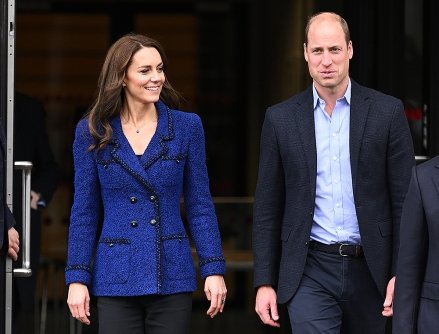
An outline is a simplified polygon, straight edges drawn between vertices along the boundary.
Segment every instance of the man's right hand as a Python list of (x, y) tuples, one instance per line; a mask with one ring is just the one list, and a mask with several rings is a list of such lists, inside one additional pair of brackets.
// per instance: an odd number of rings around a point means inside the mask
[(264, 324), (269, 325), (275, 327), (281, 327), (278, 321), (279, 319), (277, 304), (276, 300), (277, 296), (275, 290), (270, 286), (260, 286), (257, 291), (256, 297), (255, 310)]
[(9, 245), (8, 252), (9, 257), (13, 259), (15, 262), (18, 258), (19, 248), (20, 241), (19, 240), (19, 235), (17, 231), (16, 231), (14, 227), (11, 227), (8, 231), (8, 241)]

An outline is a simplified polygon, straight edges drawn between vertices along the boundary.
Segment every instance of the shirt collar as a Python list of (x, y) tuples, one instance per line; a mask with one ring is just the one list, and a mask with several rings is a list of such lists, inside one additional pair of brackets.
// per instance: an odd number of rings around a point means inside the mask
[[(344, 95), (341, 99), (345, 98), (347, 103), (350, 105), (351, 97), (351, 81), (349, 77), (348, 85), (347, 89)], [(315, 87), (314, 81), (312, 85), (313, 95), (313, 104), (314, 108), (316, 108), (319, 100), (320, 98)]]

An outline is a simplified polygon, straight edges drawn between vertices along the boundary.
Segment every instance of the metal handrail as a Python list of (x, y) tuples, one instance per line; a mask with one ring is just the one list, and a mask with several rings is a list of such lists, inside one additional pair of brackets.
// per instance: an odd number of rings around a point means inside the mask
[(16, 277), (28, 277), (32, 275), (30, 255), (30, 233), (31, 227), (30, 220), (31, 180), (31, 176), (32, 162), (26, 161), (14, 162), (15, 169), (22, 171), (22, 184), (23, 188), (22, 195), (22, 253), (22, 263), (21, 268), (15, 268), (13, 271), (13, 275)]

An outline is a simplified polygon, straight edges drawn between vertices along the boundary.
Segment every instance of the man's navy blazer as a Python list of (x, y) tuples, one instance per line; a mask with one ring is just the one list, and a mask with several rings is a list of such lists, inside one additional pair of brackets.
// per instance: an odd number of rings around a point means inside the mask
[[(261, 134), (260, 162), (254, 207), (253, 240), (254, 262), (254, 286), (271, 285), (277, 288), (278, 303), (286, 303), (295, 293), (303, 273), (309, 244), (315, 204), (317, 160), (312, 86), (306, 90), (272, 107), (267, 110)], [(415, 162), (412, 141), (402, 102), (395, 98), (362, 86), (351, 80), (350, 134), (349, 144), (353, 191), (361, 238), (367, 264), (380, 292), (384, 295), (388, 281), (395, 272), (396, 266), (401, 209), (409, 182), (411, 169)]]
[(393, 333), (403, 334), (407, 333), (439, 333), (439, 260), (439, 155), (413, 169), (411, 181), (404, 205), (401, 222), (400, 252), (395, 289)]

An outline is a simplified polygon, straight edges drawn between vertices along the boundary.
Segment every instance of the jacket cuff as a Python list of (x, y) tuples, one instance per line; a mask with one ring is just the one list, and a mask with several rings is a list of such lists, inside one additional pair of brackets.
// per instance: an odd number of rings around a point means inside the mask
[(200, 272), (202, 279), (204, 279), (209, 276), (216, 275), (220, 275), (224, 276), (226, 271), (226, 267), (225, 260), (222, 256), (217, 258), (211, 258), (200, 262), (199, 264)]
[(87, 266), (81, 265), (68, 265), (65, 269), (65, 281), (67, 285), (71, 284), (72, 283), (80, 283), (84, 284), (88, 286), (91, 284), (92, 277), (91, 268)]

